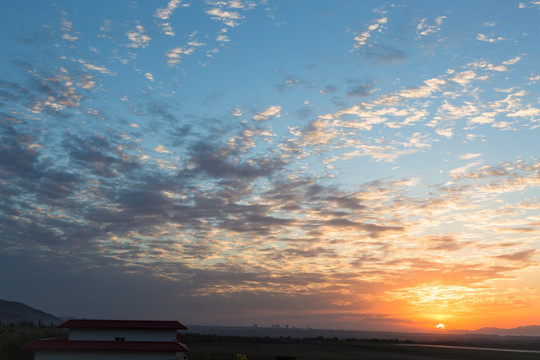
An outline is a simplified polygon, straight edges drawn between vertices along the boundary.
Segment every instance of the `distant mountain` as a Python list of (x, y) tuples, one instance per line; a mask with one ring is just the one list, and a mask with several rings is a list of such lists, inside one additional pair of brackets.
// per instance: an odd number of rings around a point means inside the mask
[(514, 336), (540, 336), (540, 326), (536, 325), (532, 325), (528, 326), (522, 326), (514, 328), (508, 329), (492, 327), (487, 327), (475, 330), (469, 333), (491, 335), (498, 335), (507, 336), (505, 335)]
[(62, 324), (62, 320), (53, 315), (34, 308), (19, 302), (3, 300), (0, 299), (0, 322), (5, 325), (8, 324), (16, 324), (32, 322), (36, 325), (41, 321), (42, 324), (46, 326)]

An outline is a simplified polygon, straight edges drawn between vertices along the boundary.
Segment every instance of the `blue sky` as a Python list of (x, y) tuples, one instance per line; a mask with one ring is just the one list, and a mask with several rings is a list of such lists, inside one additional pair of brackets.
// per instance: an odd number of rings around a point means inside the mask
[(174, 318), (184, 323), (221, 325), (282, 324), (332, 328), (426, 330), (443, 321), (448, 328), (510, 327), (540, 322), (538, 271), (540, 216), (539, 189), (540, 80), (539, 1), (412, 2), (350, 1), (172, 1), (21, 1), (2, 4), (0, 27), (3, 50), (0, 59), (0, 230), (0, 298), (22, 301), (52, 313), (99, 318)]

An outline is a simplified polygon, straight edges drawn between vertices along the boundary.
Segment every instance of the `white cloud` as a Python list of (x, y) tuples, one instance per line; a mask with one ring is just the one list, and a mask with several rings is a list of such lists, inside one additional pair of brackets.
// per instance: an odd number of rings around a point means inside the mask
[(235, 109), (231, 110), (231, 115), (237, 117), (241, 117), (243, 114), (240, 108), (233, 108)]
[(470, 124), (486, 124), (493, 123), (494, 121), (494, 117), (496, 114), (496, 112), (486, 112), (474, 117), (472, 117), (469, 121)]
[(97, 71), (103, 74), (111, 74), (111, 71), (104, 66), (93, 65), (91, 64), (86, 63), (83, 59), (71, 59), (78, 62), (87, 68), (88, 70)]
[(450, 171), (450, 175), (454, 175), (463, 173), (470, 169), (471, 168), (476, 166), (480, 164), (481, 162), (482, 161), (477, 161), (468, 164), (462, 167), (456, 168)]
[(411, 146), (417, 148), (423, 148), (430, 147), (432, 146), (425, 141), (426, 139), (427, 141), (428, 137), (427, 135), (423, 135), (419, 132), (415, 132), (411, 137), (410, 136), (409, 143), (404, 144), (405, 148)]
[(155, 151), (162, 154), (166, 153), (167, 154), (171, 152), (163, 146), (161, 145), (157, 145), (159, 146), (154, 147), (154, 151)]
[(532, 107), (530, 107), (526, 109), (522, 109), (512, 113), (507, 114), (506, 116), (511, 117), (535, 117), (540, 114), (540, 109)]
[(443, 22), (446, 17), (447, 16), (440, 16), (435, 19), (435, 24), (434, 25), (430, 25), (426, 24), (426, 18), (421, 19), (420, 23), (418, 24), (416, 28), (417, 34), (417, 38), (419, 38), (440, 31), (440, 26)]
[(182, 55), (192, 55), (195, 50), (198, 47), (204, 46), (206, 44), (195, 41), (189, 41), (186, 47), (179, 47), (172, 49), (166, 53), (166, 57), (169, 58), (167, 62), (169, 66), (174, 66), (182, 61)]
[(387, 19), (388, 18), (385, 17), (375, 20), (375, 23), (369, 26), (367, 31), (363, 32), (355, 37), (354, 39), (356, 43), (355, 42), (354, 48), (358, 48), (366, 44), (367, 40), (371, 37), (371, 33), (376, 30), (378, 29), (379, 32), (383, 29), (379, 27), (387, 23)]
[(62, 39), (70, 41), (74, 41), (78, 39), (78, 37), (73, 35), (71, 35), (72, 27), (72, 22), (67, 19), (67, 12), (63, 11), (62, 10), (61, 17), (61, 29), (63, 33), (62, 35)]
[(226, 35), (221, 34), (216, 36), (216, 41), (221, 42), (229, 42), (230, 40), (228, 36)]
[(154, 80), (154, 78), (152, 74), (148, 72), (146, 74), (145, 72), (145, 77), (149, 80), (153, 82)]
[(489, 37), (481, 33), (478, 33), (476, 39), (480, 41), (489, 42), (491, 43), (501, 41), (506, 39), (503, 37)]
[(440, 106), (439, 111), (446, 119), (456, 119), (468, 117), (476, 114), (478, 111), (477, 107), (473, 104), (469, 102), (465, 102), (463, 106), (455, 106), (451, 104), (445, 99), (444, 104)]
[(511, 65), (515, 64), (521, 60), (521, 57), (517, 56), (519, 57), (517, 57), (504, 61), (503, 62), (504, 65)]
[[(155, 13), (154, 16), (164, 20), (160, 25), (164, 33), (169, 36), (174, 36), (175, 34), (171, 24), (165, 20), (168, 20), (175, 9), (181, 4), (181, 0), (170, 0), (166, 8), (158, 8)], [(182, 4), (182, 6), (190, 6), (187, 4)]]
[(168, 20), (172, 12), (180, 5), (181, 1), (179, 0), (170, 0), (166, 8), (158, 8), (155, 13), (154, 16), (164, 20)]
[(528, 2), (528, 4), (521, 2), (520, 2), (518, 6), (520, 9), (533, 8), (538, 8), (536, 9), (540, 10), (540, 1), (536, 0), (532, 0)]
[(438, 135), (443, 136), (448, 138), (452, 138), (454, 134), (453, 135), (453, 130), (451, 128), (447, 128), (445, 129), (437, 129), (436, 132)]
[(148, 46), (151, 39), (151, 37), (146, 34), (146, 31), (142, 25), (138, 24), (136, 26), (136, 30), (131, 30), (126, 33), (126, 35), (131, 42), (128, 46), (128, 47), (132, 47), (136, 48), (140, 47), (144, 48)]
[(268, 120), (271, 116), (280, 117), (281, 107), (282, 106), (276, 105), (272, 106), (271, 106), (264, 111), (260, 112), (253, 116), (254, 121), (255, 120)]
[(232, 11), (221, 10), (220, 8), (215, 8), (208, 10), (205, 12), (213, 17), (211, 18), (218, 20), (222, 22), (226, 25), (230, 27), (234, 27), (238, 25), (238, 21), (237, 20), (243, 19), (243, 15), (242, 17), (238, 12)]
[(170, 23), (166, 22), (165, 23), (161, 23), (160, 26), (161, 26), (164, 33), (169, 36), (174, 36), (175, 34), (173, 29)]
[(469, 83), (474, 79), (475, 79), (477, 74), (473, 71), (472, 70), (469, 70), (458, 73), (455, 77), (449, 79), (463, 86), (465, 86)]
[(466, 153), (468, 154), (460, 155), (458, 159), (467, 160), (480, 157), (483, 155), (480, 153)]
[(425, 81), (424, 82), (425, 85), (415, 88), (411, 89), (403, 90), (398, 94), (401, 96), (407, 98), (418, 98), (430, 96), (434, 92), (439, 90), (441, 86), (447, 82), (445, 80), (437, 78), (433, 78)]

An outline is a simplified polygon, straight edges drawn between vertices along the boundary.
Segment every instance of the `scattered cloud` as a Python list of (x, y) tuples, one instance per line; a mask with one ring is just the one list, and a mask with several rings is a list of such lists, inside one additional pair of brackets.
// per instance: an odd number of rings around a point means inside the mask
[(420, 38), (440, 31), (441, 30), (441, 26), (446, 16), (440, 16), (436, 18), (435, 17), (434, 24), (428, 24), (427, 22), (427, 18), (422, 18), (416, 27), (417, 37), (418, 38)]
[(231, 27), (235, 27), (239, 25), (238, 21), (244, 18), (237, 12), (233, 11), (229, 11), (223, 10), (219, 8), (214, 8), (207, 10), (207, 14), (211, 15), (213, 19), (218, 20), (222, 22), (227, 26)]
[(405, 60), (408, 56), (406, 52), (394, 46), (376, 43), (372, 43), (367, 46), (364, 50), (363, 57), (371, 63), (374, 64), (386, 64), (391, 63), (397, 61), (401, 61)]
[(172, 0), (168, 2), (168, 3), (166, 8), (158, 8), (155, 13), (154, 16), (164, 21), (159, 24), (161, 26), (164, 33), (169, 36), (175, 36), (173, 28), (171, 24), (168, 20), (176, 8), (180, 6), (190, 6), (187, 4), (182, 4), (182, 0)]
[(277, 105), (274, 105), (269, 107), (265, 110), (256, 114), (252, 117), (255, 120), (267, 120), (271, 118), (272, 117), (280, 117), (281, 110), (282, 110), (281, 106)]
[(459, 159), (468, 160), (480, 157), (483, 155), (479, 153), (466, 153), (468, 154), (461, 155), (460, 154)]
[(354, 47), (356, 49), (366, 45), (367, 42), (372, 35), (373, 32), (380, 32), (383, 30), (383, 26), (387, 23), (388, 19), (387, 17), (383, 17), (373, 21), (373, 24), (370, 25), (367, 30), (361, 33), (357, 34), (356, 35), (354, 39), (355, 42)]
[[(526, 68), (535, 51), (521, 49), (523, 37), (508, 36), (501, 23), (487, 23), (478, 41), (493, 42), (513, 38), (511, 53), (489, 53), (448, 41), (453, 23), (420, 10), (412, 30), (408, 19), (397, 29), (397, 6), (376, 8), (377, 20), (363, 17), (345, 25), (366, 24), (366, 30), (355, 34), (353, 54), (336, 42), (317, 41), (317, 52), (295, 41), (287, 58), (277, 59), (271, 49), (289, 44), (276, 34), (296, 35), (294, 18), (279, 3), (244, 1), (210, 1), (179, 12), (186, 3), (174, 0), (157, 5), (139, 3), (120, 17), (79, 19), (74, 13), (29, 26), (19, 36), (5, 35), (6, 48), (14, 49), (0, 84), (0, 220), (2, 231), (0, 266), (3, 286), (31, 298), (36, 290), (52, 303), (57, 295), (70, 300), (61, 312), (78, 313), (81, 307), (97, 309), (95, 316), (103, 316), (103, 301), (130, 317), (149, 300), (145, 293), (151, 287), (163, 302), (164, 316), (179, 307), (189, 310), (190, 321), (232, 321), (243, 316), (248, 322), (274, 321), (276, 314), (302, 320), (313, 318), (356, 324), (415, 326), (436, 311), (465, 320), (482, 309), (516, 306), (516, 293), (521, 303), (540, 304), (537, 290), (520, 288), (538, 264), (537, 236), (540, 226), (538, 198), (540, 160), (536, 157), (534, 135), (540, 124), (540, 109), (534, 90), (539, 77)], [(85, 37), (74, 29), (93, 21), (95, 26), (84, 28)], [(259, 33), (255, 30), (274, 25), (278, 31)], [(53, 34), (37, 45), (44, 28)], [(154, 22), (133, 22), (149, 14)], [(85, 43), (86, 34), (93, 34), (95, 42)], [(437, 58), (428, 52), (428, 45), (437, 49)], [(255, 10), (253, 21), (247, 18), (247, 11)], [(57, 282), (44, 281), (54, 272)], [(435, 34), (437, 42), (425, 42)]]
[(135, 30), (131, 30), (126, 33), (126, 35), (130, 41), (130, 43), (126, 46), (134, 48), (140, 48), (138, 47), (144, 48), (148, 46), (150, 42), (151, 38), (150, 36), (146, 34), (146, 31), (142, 25), (138, 24), (137, 24)]
[(480, 41), (486, 42), (490, 42), (491, 43), (505, 40), (505, 38), (503, 37), (490, 37), (484, 34), (480, 33), (478, 33), (476, 39)]
[(536, 249), (529, 249), (531, 250), (526, 250), (515, 252), (514, 253), (499, 255), (495, 257), (499, 259), (514, 261), (519, 262), (526, 262), (530, 261), (533, 256), (536, 255)]
[(62, 10), (61, 15), (61, 31), (63, 32), (62, 37), (63, 40), (66, 40), (72, 42), (78, 40), (78, 36), (72, 34), (72, 22), (67, 19), (68, 13)]
[(154, 151), (155, 151), (161, 154), (167, 154), (171, 152), (165, 148), (165, 147), (161, 145), (157, 145), (154, 149)]

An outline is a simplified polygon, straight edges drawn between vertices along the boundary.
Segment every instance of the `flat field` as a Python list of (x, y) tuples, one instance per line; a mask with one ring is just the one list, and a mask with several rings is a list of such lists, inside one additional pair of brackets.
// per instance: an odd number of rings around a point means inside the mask
[(284, 343), (230, 342), (219, 342), (187, 344), (190, 350), (189, 356), (190, 360), (236, 360), (236, 354), (245, 354), (248, 360), (279, 360), (278, 357), (290, 357), (284, 360), (308, 360), (359, 360), (363, 359), (378, 360), (429, 360), (452, 359), (479, 360), (484, 359), (494, 360), (505, 359), (519, 360), (540, 359), (540, 354), (536, 353), (510, 352), (491, 350), (465, 349), (459, 348), (448, 348), (380, 343), (356, 341), (352, 342), (306, 342), (299, 339), (298, 343), (290, 342)]

